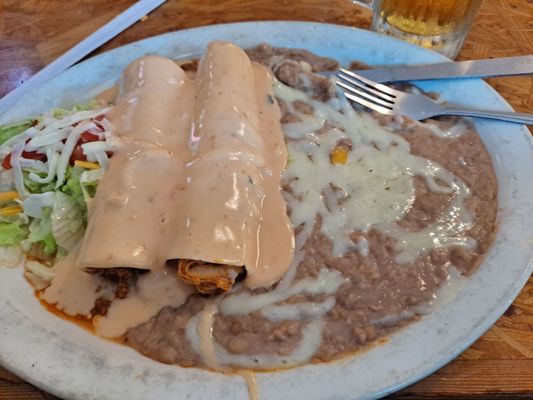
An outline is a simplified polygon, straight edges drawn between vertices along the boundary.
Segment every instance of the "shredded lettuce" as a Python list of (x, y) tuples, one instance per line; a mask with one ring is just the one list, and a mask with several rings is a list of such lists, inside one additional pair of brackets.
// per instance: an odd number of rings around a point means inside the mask
[(7, 125), (0, 126), (0, 145), (15, 136), (23, 132), (28, 129), (32, 126), (32, 119), (23, 121)]
[(83, 212), (83, 216), (85, 220), (86, 215), (86, 211), (87, 207), (84, 198), (82, 187), (80, 180), (84, 170), (83, 168), (76, 166), (72, 167), (68, 166), (66, 174), (66, 180), (65, 184), (61, 186), (60, 191), (70, 196), (77, 204)]
[(61, 192), (57, 192), (55, 198), (51, 215), (50, 217), (52, 225), (52, 233), (59, 247), (68, 253), (78, 242), (83, 237), (84, 229), (84, 223), (83, 212), (78, 202), (73, 197)]
[(31, 244), (36, 243), (42, 243), (44, 251), (48, 256), (56, 252), (58, 246), (52, 232), (52, 222), (51, 218), (52, 210), (51, 208), (45, 208), (43, 211), (43, 216), (39, 219), (33, 219), (29, 226), (29, 230), (30, 232), (26, 241)]
[(23, 177), (24, 185), (28, 191), (32, 194), (39, 194), (54, 191), (55, 183), (54, 181), (47, 183), (42, 183), (36, 182), (29, 178), (29, 173), (34, 173), (44, 178), (46, 175), (46, 173), (36, 171), (28, 169), (24, 169), (23, 172)]
[(103, 175), (104, 170), (100, 168), (95, 170), (88, 170), (83, 172), (80, 177), (80, 183), (82, 188), (84, 199), (86, 204), (95, 196), (97, 187), (99, 182)]
[(72, 108), (68, 109), (62, 108), (56, 108), (52, 110), (52, 114), (54, 118), (62, 118), (74, 112), (83, 111), (88, 111), (100, 107), (99, 103), (96, 101), (92, 101), (92, 102), (85, 104), (81, 104), (73, 105)]
[(0, 222), (0, 246), (7, 246), (17, 244), (25, 238), (28, 232), (26, 227), (20, 219), (18, 219), (12, 222)]
[[(2, 262), (2, 251), (16, 246), (19, 252), (28, 251), (36, 244), (49, 256), (61, 255), (71, 250), (76, 243), (82, 238), (87, 220), (87, 204), (94, 195), (103, 170), (86, 170), (78, 166), (69, 166), (70, 153), (64, 156), (62, 169), (59, 173), (53, 157), (59, 154), (64, 155), (66, 142), (55, 132), (60, 129), (67, 129), (70, 136), (74, 130), (83, 131), (84, 124), (94, 126), (92, 119), (106, 112), (96, 101), (86, 104), (76, 105), (69, 109), (57, 108), (35, 119), (29, 119), (0, 127), (0, 145), (6, 155), (11, 153), (13, 169), (4, 170), (0, 167), (0, 191), (18, 190), (22, 198), (14, 203), (22, 206), (23, 211), (15, 217), (0, 216), (0, 266)], [(44, 139), (33, 147), (28, 147), (27, 151), (37, 151), (48, 156), (48, 162), (21, 159), (20, 153), (28, 139), (42, 133)], [(56, 134), (57, 143), (52, 143), (49, 136)], [(109, 122), (103, 118), (102, 124), (109, 127)], [(106, 148), (104, 143), (100, 145), (105, 155)], [(17, 149), (11, 144), (16, 140)], [(35, 129), (26, 132), (30, 128)]]
[(21, 218), (15, 222), (0, 222), (0, 246), (15, 244), (24, 241), (27, 248), (36, 243), (42, 244), (44, 251), (47, 255), (53, 255), (58, 249), (69, 252), (82, 236), (85, 228), (87, 213), (86, 195), (87, 189), (94, 194), (99, 177), (94, 176), (95, 181), (84, 183), (82, 188), (81, 178), (87, 171), (77, 166), (68, 166), (65, 183), (56, 191), (54, 181), (44, 184), (36, 182), (28, 178), (29, 172), (42, 173), (29, 170), (24, 170), (24, 183), (30, 194), (23, 203), (25, 211), (32, 219), (28, 230)]

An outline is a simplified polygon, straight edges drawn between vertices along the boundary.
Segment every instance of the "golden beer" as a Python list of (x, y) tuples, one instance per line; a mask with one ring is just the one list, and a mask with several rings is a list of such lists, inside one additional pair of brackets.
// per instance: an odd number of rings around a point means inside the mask
[(382, 0), (381, 5), (381, 9), (382, 17), (391, 25), (403, 31), (420, 35), (438, 35), (452, 32), (458, 28), (469, 16), (476, 9), (480, 1), (464, 0)]
[(372, 26), (374, 30), (391, 35), (440, 52), (454, 59), (460, 49), (472, 22), (481, 3), (481, 0), (375, 0), (373, 5), (374, 15)]

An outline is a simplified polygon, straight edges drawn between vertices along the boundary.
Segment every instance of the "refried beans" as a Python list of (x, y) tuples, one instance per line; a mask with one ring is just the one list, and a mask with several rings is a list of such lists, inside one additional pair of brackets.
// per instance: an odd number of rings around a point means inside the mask
[[(250, 290), (239, 284), (230, 293), (209, 296), (193, 295), (179, 308), (166, 307), (149, 321), (127, 331), (124, 342), (146, 356), (160, 361), (189, 367), (270, 369), (288, 367), (310, 362), (325, 362), (356, 351), (423, 316), (437, 299), (439, 288), (452, 277), (472, 274), (492, 242), (496, 227), (498, 185), (489, 154), (472, 125), (464, 119), (445, 118), (421, 123), (404, 118), (375, 115), (366, 110), (349, 111), (337, 97), (334, 84), (315, 72), (337, 69), (337, 62), (302, 50), (282, 49), (262, 45), (247, 51), (250, 58), (271, 68), (278, 80), (274, 92), (282, 111), (282, 122), (290, 157), (283, 188), (296, 234), (295, 262), (283, 280), (272, 288)], [(355, 117), (359, 121), (357, 127), (350, 126)], [(360, 185), (350, 182), (352, 176)], [(187, 65), (194, 71), (195, 63)]]

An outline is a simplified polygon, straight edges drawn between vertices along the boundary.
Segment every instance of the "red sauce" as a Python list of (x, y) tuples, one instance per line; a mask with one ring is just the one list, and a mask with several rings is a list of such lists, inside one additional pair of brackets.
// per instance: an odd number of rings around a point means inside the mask
[(41, 291), (36, 291), (35, 294), (36, 297), (44, 308), (48, 311), (56, 316), (68, 321), (74, 323), (93, 334), (95, 334), (94, 328), (92, 324), (92, 320), (80, 315), (76, 316), (71, 316), (66, 314), (62, 311), (56, 308), (56, 306), (48, 303), (41, 299), (40, 300), (40, 295)]
[[(76, 316), (71, 316), (58, 309), (55, 305), (50, 304), (40, 298), (41, 291), (35, 291), (34, 294), (41, 304), (47, 311), (60, 318), (69, 322), (77, 325), (92, 334), (96, 335), (92, 320), (80, 315)], [(100, 337), (101, 339), (124, 345), (126, 341), (125, 337), (111, 338)]]

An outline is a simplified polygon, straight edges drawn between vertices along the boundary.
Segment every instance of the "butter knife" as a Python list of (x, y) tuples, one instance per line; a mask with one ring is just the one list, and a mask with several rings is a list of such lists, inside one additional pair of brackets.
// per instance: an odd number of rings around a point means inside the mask
[(471, 61), (449, 62), (434, 64), (403, 65), (386, 67), (381, 67), (377, 69), (359, 70), (353, 71), (357, 74), (378, 83), (391, 82), (456, 78), (478, 78), (510, 76), (533, 74), (533, 55), (521, 56), (477, 60)]

